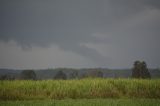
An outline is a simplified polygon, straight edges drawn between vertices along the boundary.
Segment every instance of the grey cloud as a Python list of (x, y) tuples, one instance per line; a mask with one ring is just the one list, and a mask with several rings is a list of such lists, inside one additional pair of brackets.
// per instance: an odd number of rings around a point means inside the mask
[[(154, 39), (150, 42), (156, 43), (160, 33), (159, 30), (160, 27), (158, 23), (160, 20), (155, 16), (144, 23), (143, 20), (139, 19), (139, 14), (143, 14), (145, 11), (149, 11), (155, 9), (159, 12), (160, 6), (160, 1), (156, 0), (44, 0), (46, 1), (40, 0), (13, 0), (0, 0), (0, 15), (1, 13), (0, 22), (0, 41), (6, 41), (13, 40), (23, 47), (32, 47), (33, 45), (45, 47), (49, 46), (52, 44), (58, 45), (62, 49), (67, 50), (86, 57), (96, 62), (101, 66), (104, 66), (104, 63), (109, 64), (110, 58), (103, 56), (97, 51), (84, 45), (82, 46), (81, 44), (90, 42), (91, 43), (103, 43), (117, 45), (118, 48), (121, 45), (130, 45), (126, 42), (132, 42), (132, 38), (138, 41), (138, 38), (132, 36), (137, 36), (150, 37), (149, 32), (154, 34)], [(96, 33), (104, 34), (106, 36), (102, 39), (99, 35), (95, 36), (92, 35)], [(141, 24), (135, 25), (133, 20), (136, 20), (136, 15)], [(130, 23), (129, 27), (126, 25), (129, 21)], [(126, 50), (130, 50), (128, 46)], [(159, 49), (157, 46), (154, 48)]]
[[(87, 42), (106, 42), (102, 39), (100, 39), (96, 37), (92, 36), (92, 34), (96, 29), (96, 25), (99, 21), (97, 16), (98, 12), (97, 1), (71, 1), (17, 1), (2, 1), (2, 5), (1, 3), (2, 8), (1, 13), (3, 17), (1, 17), (2, 25), (0, 40), (4, 40), (6, 41), (11, 40), (9, 39), (14, 40), (19, 43), (22, 47), (27, 48), (25, 47), (30, 47), (33, 45), (44, 46), (48, 46), (53, 43), (57, 45), (63, 49), (70, 50), (83, 56), (89, 57), (90, 58), (91, 59), (96, 57), (104, 58), (94, 50), (91, 49), (86, 47), (82, 47), (81, 48), (80, 43)], [(90, 55), (87, 53), (91, 53)], [(80, 50), (76, 49), (79, 48)], [(93, 52), (90, 51), (95, 51)]]

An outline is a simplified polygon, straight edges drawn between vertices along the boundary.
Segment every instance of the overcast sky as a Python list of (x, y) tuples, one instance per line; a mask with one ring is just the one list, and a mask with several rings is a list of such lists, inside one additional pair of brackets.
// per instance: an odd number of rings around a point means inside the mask
[(155, 68), (160, 67), (160, 0), (0, 0), (0, 68), (6, 68), (23, 69), (30, 68), (34, 69), (63, 67), (78, 68), (100, 67), (115, 68), (131, 68), (134, 61), (137, 60), (142, 60), (146, 61), (149, 67)]

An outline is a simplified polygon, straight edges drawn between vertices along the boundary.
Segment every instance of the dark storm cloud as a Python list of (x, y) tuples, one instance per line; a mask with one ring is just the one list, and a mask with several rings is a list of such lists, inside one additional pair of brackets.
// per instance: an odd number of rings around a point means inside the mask
[[(156, 39), (159, 38), (160, 31), (159, 19), (154, 18), (149, 20), (152, 22), (146, 23), (140, 20), (143, 23), (139, 26), (135, 26), (127, 29), (127, 31), (124, 29), (128, 26), (125, 23), (127, 19), (131, 25), (135, 23), (129, 20), (138, 15), (150, 10), (155, 9), (160, 10), (160, 1), (156, 0), (13, 0), (0, 0), (0, 13), (1, 14), (0, 21), (0, 41), (6, 41), (13, 40), (23, 47), (32, 47), (33, 45), (40, 46), (44, 47), (53, 44), (58, 45), (62, 49), (76, 53), (98, 62), (101, 66), (111, 60), (103, 56), (93, 49), (81, 44), (90, 43), (106, 43), (119, 45), (123, 45), (123, 41), (129, 40), (129, 43), (135, 33), (138, 37), (141, 33), (143, 37), (148, 36), (148, 32), (153, 32)], [(106, 34), (106, 37), (92, 36), (97, 33)], [(153, 43), (155, 39), (150, 42)], [(130, 47), (126, 47), (127, 49)], [(141, 28), (141, 30), (138, 29)]]
[(3, 40), (13, 39), (20, 43), (25, 44), (31, 44), (46, 45), (52, 43), (61, 43), (66, 42), (70, 43), (71, 42), (75, 43), (93, 41), (91, 40), (95, 38), (94, 37), (90, 37), (92, 32), (95, 30), (97, 14), (98, 12), (96, 8), (96, 2), (92, 4), (90, 2), (72, 1), (73, 2), (65, 1), (22, 1), (24, 2), (20, 1), (14, 2), (16, 1), (11, 1), (5, 2), (4, 0), (4, 3), (1, 3), (2, 11), (2, 15), (1, 19), (2, 23), (2, 29), (1, 39)]

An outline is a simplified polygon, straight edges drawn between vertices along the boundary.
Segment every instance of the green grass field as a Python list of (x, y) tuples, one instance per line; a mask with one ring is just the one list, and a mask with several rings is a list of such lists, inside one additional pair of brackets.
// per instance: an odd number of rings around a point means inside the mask
[(89, 106), (123, 106), (127, 105), (134, 106), (156, 106), (160, 105), (160, 80), (158, 79), (151, 79), (153, 80), (147, 79), (94, 79), (88, 78), (90, 79), (72, 80), (43, 80), (39, 81), (25, 80), (4, 81), (0, 81), (0, 105), (5, 106), (16, 106), (21, 104), (24, 106), (29, 106), (27, 105), (36, 106), (43, 105), (43, 104), (47, 106), (80, 106), (84, 105)]
[(68, 98), (77, 99), (81, 99), (106, 98), (157, 98), (155, 99), (160, 98), (160, 80), (148, 80), (128, 79), (84, 79), (80, 80), (52, 80), (32, 81), (24, 81), (20, 80), (10, 81), (0, 81), (0, 100), (29, 100), (36, 99), (34, 100), (43, 99), (64, 99)]
[(160, 106), (160, 100), (152, 99), (65, 99), (63, 100), (46, 100), (40, 101), (42, 100), (26, 101), (0, 101), (0, 105), (3, 106)]

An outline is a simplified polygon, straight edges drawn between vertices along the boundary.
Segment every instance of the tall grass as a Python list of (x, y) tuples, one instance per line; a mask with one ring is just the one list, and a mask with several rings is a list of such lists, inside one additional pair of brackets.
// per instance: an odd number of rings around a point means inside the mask
[(160, 100), (158, 99), (66, 99), (62, 100), (32, 100), (16, 101), (0, 101), (0, 106), (160, 106)]
[(156, 80), (130, 79), (82, 79), (80, 80), (45, 80), (39, 81), (25, 80), (5, 81), (0, 81), (0, 100), (19, 100), (38, 99), (58, 99), (71, 98), (75, 99), (86, 98), (160, 98), (160, 80)]

